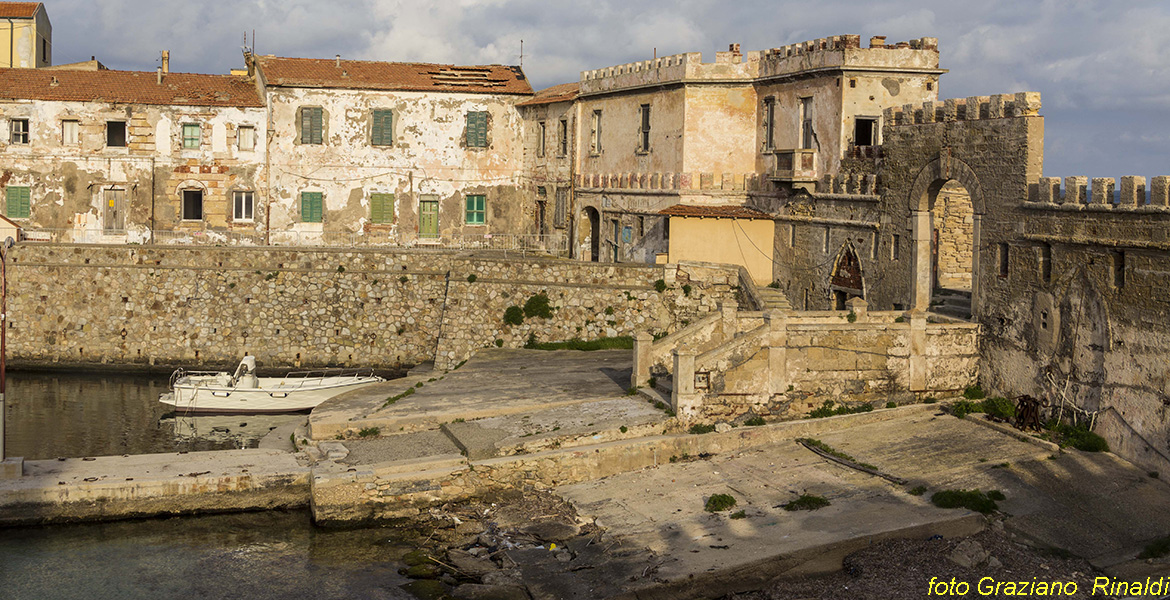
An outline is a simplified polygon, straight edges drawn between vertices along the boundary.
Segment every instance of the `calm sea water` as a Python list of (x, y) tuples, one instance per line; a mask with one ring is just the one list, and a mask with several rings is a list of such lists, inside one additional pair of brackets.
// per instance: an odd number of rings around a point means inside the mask
[(30, 460), (54, 458), (254, 447), (271, 428), (292, 421), (305, 419), (304, 415), (226, 416), (179, 417), (169, 414), (168, 407), (158, 402), (159, 395), (169, 390), (167, 376), (138, 374), (70, 374), (9, 371), (6, 390), (7, 456), (22, 456)]
[(398, 587), (408, 581), (396, 572), (401, 564), (394, 561), (410, 548), (394, 542), (394, 530), (375, 528), (348, 530), (319, 529), (310, 524), (308, 512), (271, 512), (0, 530), (0, 596), (6, 600), (140, 600), (196, 599), (200, 600), (401, 599), (414, 598)]

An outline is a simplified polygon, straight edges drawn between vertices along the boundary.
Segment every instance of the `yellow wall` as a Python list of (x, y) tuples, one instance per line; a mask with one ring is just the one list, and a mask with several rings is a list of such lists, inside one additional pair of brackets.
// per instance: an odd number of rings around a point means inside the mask
[[(37, 68), (51, 65), (52, 42), (51, 37), (51, 26), (43, 8), (37, 11), (35, 19), (26, 18), (0, 19), (0, 68)], [(43, 52), (48, 49), (48, 56)]]
[(766, 284), (772, 282), (772, 265), (774, 230), (774, 221), (758, 219), (705, 218), (673, 216), (669, 222), (669, 262), (674, 263), (687, 260), (743, 265), (757, 284)]

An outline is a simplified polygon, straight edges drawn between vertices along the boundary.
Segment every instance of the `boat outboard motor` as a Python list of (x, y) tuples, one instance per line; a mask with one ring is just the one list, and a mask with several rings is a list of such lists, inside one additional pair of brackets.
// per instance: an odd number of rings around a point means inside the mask
[(256, 374), (256, 364), (254, 356), (245, 356), (241, 361), (237, 369), (234, 379), (236, 382), (236, 387), (242, 389), (254, 389), (258, 387), (258, 382)]

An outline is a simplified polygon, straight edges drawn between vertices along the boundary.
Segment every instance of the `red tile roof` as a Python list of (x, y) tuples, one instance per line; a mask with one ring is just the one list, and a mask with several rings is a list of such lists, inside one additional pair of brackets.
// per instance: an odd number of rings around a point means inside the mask
[(761, 211), (748, 207), (736, 205), (712, 206), (686, 205), (679, 204), (663, 209), (658, 213), (670, 216), (691, 217), (731, 218), (742, 219), (764, 219), (771, 220), (773, 217)]
[(568, 102), (576, 99), (579, 91), (579, 82), (573, 82), (554, 86), (536, 92), (533, 98), (516, 104), (519, 106), (531, 106), (562, 102)]
[(495, 65), (477, 66), (459, 66), (443, 64), (405, 63), (341, 60), (339, 67), (335, 59), (313, 59), (260, 56), (256, 59), (268, 85), (273, 86), (381, 90), (426, 91), (441, 91), (530, 95), (533, 91), (522, 70), (516, 66)]
[(104, 102), (134, 104), (204, 106), (265, 107), (252, 81), (245, 77), (236, 76), (177, 73), (164, 74), (162, 84), (158, 84), (156, 72), (119, 71), (113, 70), (83, 71), (28, 69), (0, 69), (0, 99), (24, 99), (58, 101)]
[(0, 18), (34, 18), (37, 8), (42, 4), (37, 2), (0, 2)]

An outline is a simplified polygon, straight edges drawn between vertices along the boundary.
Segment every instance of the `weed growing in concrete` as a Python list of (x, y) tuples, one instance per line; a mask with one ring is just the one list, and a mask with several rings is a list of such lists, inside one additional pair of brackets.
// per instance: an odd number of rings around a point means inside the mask
[(885, 407), (888, 409), (895, 408), (898, 406), (896, 402), (892, 401), (888, 402)]
[(657, 292), (662, 293), (667, 289), (667, 285), (663, 279), (659, 279), (654, 282), (654, 287)]
[(820, 496), (809, 494), (803, 494), (798, 498), (783, 505), (782, 508), (787, 511), (798, 511), (803, 510), (812, 511), (829, 506), (831, 504), (829, 500)]
[(637, 387), (631, 386), (626, 391), (626, 395), (629, 396), (633, 396), (637, 395), (638, 391), (637, 392)]
[(787, 392), (791, 392), (795, 390), (794, 385), (790, 384), (787, 388)]
[(977, 490), (943, 490), (932, 495), (931, 502), (941, 508), (964, 508), (985, 514), (989, 514), (998, 510), (997, 499), (1002, 500), (1006, 497), (997, 490), (987, 493)]
[(1046, 428), (1053, 432), (1055, 440), (1061, 447), (1071, 446), (1076, 449), (1087, 452), (1102, 452), (1109, 451), (1109, 445), (1103, 437), (1091, 431), (1084, 425), (1075, 426), (1062, 423), (1050, 422)]
[(915, 496), (922, 496), (927, 490), (926, 486), (919, 485), (909, 490), (908, 493)]
[(733, 496), (726, 494), (714, 494), (705, 501), (704, 510), (708, 512), (720, 512), (736, 507), (737, 501)]
[(339, 265), (336, 270), (337, 273), (344, 273), (346, 269), (345, 268), (344, 266), (340, 265)]
[(855, 323), (857, 319), (857, 314), (852, 311), (847, 314), (846, 318), (849, 323)]
[(409, 277), (405, 275), (401, 276), (400, 275), (399, 281), (404, 284), (408, 282), (409, 281)]
[(465, 422), (465, 418), (457, 418), (453, 420), (452, 423), (463, 423)]
[(1157, 471), (1151, 471), (1148, 473), (1148, 477), (1156, 479), (1159, 478), (1159, 472)]
[(420, 381), (421, 382), (417, 382), (414, 387), (416, 388), (420, 388), (423, 387), (424, 383)]
[(606, 337), (588, 341), (575, 338), (562, 342), (537, 342), (533, 339), (531, 345), (526, 345), (525, 348), (541, 350), (558, 350), (565, 349), (583, 351), (593, 351), (607, 349), (633, 349), (633, 338), (629, 336), (618, 336), (616, 337)]
[(970, 400), (977, 400), (985, 398), (986, 394), (978, 384), (976, 384), (966, 388), (963, 393), (964, 397)]
[(494, 341), (494, 345), (499, 348), (503, 346), (505, 342), (501, 339), (497, 339)]
[(743, 519), (747, 516), (745, 510), (740, 510), (728, 516), (731, 519)]
[(525, 302), (523, 309), (523, 313), (526, 318), (531, 318), (538, 317), (546, 319), (552, 318), (553, 314), (553, 310), (549, 303), (549, 297), (543, 292), (532, 296)]
[(468, 283), (474, 283), (477, 279), (477, 275), (473, 274), (467, 275), (467, 279)]
[(711, 424), (694, 424), (688, 429), (688, 433), (693, 434), (704, 434), (711, 433), (715, 431), (715, 425)]
[(759, 416), (754, 416), (744, 421), (744, 425), (749, 426), (762, 426), (767, 424), (764, 418)]
[(619, 429), (620, 432), (624, 434), (628, 432), (628, 428), (627, 427), (623, 425)]
[(780, 288), (780, 284), (778, 281), (774, 281), (768, 284), (767, 283), (767, 287), (775, 289), (779, 289)]
[(393, 404), (399, 400), (409, 396), (415, 393), (415, 388), (412, 387), (403, 392), (399, 394), (394, 396), (388, 397), (386, 401), (384, 402), (383, 407)]
[(277, 278), (279, 274), (278, 272), (271, 272), (266, 275), (265, 276), (265, 280), (268, 281), (272, 280)]
[(685, 296), (690, 296), (692, 290), (692, 286), (689, 284), (684, 284), (682, 287), (682, 292), (683, 290)]
[(397, 335), (401, 335), (405, 332), (405, 328), (400, 326), (396, 331)]
[(228, 288), (230, 289), (234, 289), (236, 286), (235, 282), (232, 282), (228, 284)]
[(833, 416), (871, 412), (874, 406), (868, 404), (864, 404), (854, 407), (849, 407), (844, 405), (838, 406), (831, 400), (825, 400), (821, 407), (815, 409), (808, 414), (808, 418), (823, 418)]
[(522, 324), (524, 317), (523, 310), (518, 306), (510, 306), (505, 310), (503, 318), (504, 323), (508, 325), (518, 326), (518, 325)]
[(871, 464), (860, 462), (850, 455), (844, 452), (838, 450), (816, 439), (810, 438), (799, 438), (795, 441), (812, 446), (832, 456), (855, 464), (862, 467), (875, 471), (880, 471), (877, 467)]
[(925, 404), (934, 404), (938, 402), (937, 398), (931, 397), (926, 397), (921, 401)]
[(608, 316), (610, 316), (614, 314), (614, 310), (612, 306), (607, 306), (604, 312)]
[(452, 370), (456, 370), (466, 364), (467, 360), (468, 359), (465, 359), (460, 362), (454, 367), (453, 366)]
[(538, 342), (536, 336), (534, 332), (530, 332), (530, 334), (525, 343), (524, 348), (527, 349), (536, 349), (538, 346)]
[(963, 418), (967, 415), (973, 413), (980, 413), (984, 411), (982, 402), (972, 402), (968, 400), (959, 400), (952, 405), (950, 409), (951, 414), (958, 418)]
[(1158, 539), (1146, 545), (1136, 558), (1140, 559), (1153, 559), (1162, 557), (1170, 554), (1170, 536), (1166, 536)]
[(380, 433), (380, 427), (367, 427), (359, 430), (358, 436), (363, 438), (370, 437), (377, 437)]
[(656, 388), (656, 384), (657, 382), (656, 377), (650, 377), (648, 381), (648, 386), (652, 389)]
[(995, 465), (994, 465), (990, 468), (994, 469), (1005, 468), (1010, 468), (1010, 463), (1006, 462)]

